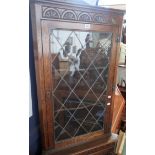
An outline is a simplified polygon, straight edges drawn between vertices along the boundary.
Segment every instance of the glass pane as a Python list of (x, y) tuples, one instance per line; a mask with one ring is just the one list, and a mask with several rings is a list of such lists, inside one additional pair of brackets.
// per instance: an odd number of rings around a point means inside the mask
[(51, 66), (53, 81), (53, 91), (52, 95), (54, 108), (54, 118), (55, 142), (68, 139), (77, 136), (104, 129), (104, 121), (105, 101), (103, 96), (107, 93), (107, 85), (109, 62), (111, 52), (112, 40), (112, 32), (95, 32), (73, 31), (54, 29), (56, 30), (51, 30), (50, 37), (51, 62)]

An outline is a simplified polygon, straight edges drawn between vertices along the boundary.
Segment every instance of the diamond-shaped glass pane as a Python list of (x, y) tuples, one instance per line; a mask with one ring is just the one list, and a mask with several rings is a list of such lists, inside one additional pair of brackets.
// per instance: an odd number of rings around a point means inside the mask
[(55, 140), (56, 142), (68, 139), (77, 136), (104, 129), (104, 121), (105, 101), (104, 96), (107, 90), (107, 83), (109, 66), (109, 62), (111, 53), (112, 39), (112, 32), (95, 32), (73, 31), (54, 29), (56, 30), (51, 30), (50, 37), (51, 62), (52, 80), (52, 86), (53, 90), (52, 95), (52, 100), (54, 108), (54, 122)]

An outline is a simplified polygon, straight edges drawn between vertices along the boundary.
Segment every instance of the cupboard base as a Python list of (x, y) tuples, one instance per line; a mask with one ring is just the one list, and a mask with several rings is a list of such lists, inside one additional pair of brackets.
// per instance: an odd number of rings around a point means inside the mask
[(117, 142), (117, 134), (111, 134), (111, 136), (105, 139), (106, 138), (99, 138), (92, 141), (91, 141), (84, 143), (79, 144), (79, 145), (67, 147), (68, 148), (58, 149), (52, 149), (47, 151), (43, 151), (43, 154), (41, 155), (115, 155), (115, 149)]

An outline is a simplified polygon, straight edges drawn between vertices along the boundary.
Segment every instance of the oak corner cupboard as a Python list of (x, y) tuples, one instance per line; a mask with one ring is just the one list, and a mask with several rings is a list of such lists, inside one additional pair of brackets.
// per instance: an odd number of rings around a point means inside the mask
[(43, 154), (50, 155), (72, 154), (79, 155), (114, 155), (115, 145), (117, 141), (117, 135), (111, 133), (112, 118), (113, 112), (113, 100), (116, 81), (117, 63), (118, 59), (122, 25), (123, 17), (124, 12), (119, 10), (90, 6), (80, 0), (79, 1), (59, 0), (33, 0), (30, 2), (31, 10), (31, 15), (33, 35), (33, 43), (35, 64), (37, 85), (37, 90), (39, 109)]

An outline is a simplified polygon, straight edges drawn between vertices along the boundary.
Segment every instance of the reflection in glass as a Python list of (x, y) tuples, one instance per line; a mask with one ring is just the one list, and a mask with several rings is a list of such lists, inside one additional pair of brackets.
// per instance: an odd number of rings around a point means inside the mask
[(104, 96), (107, 90), (107, 83), (109, 62), (111, 51), (112, 41), (111, 43), (112, 36), (112, 32), (95, 32), (73, 31), (61, 30), (55, 29), (57, 30), (51, 30), (50, 39), (51, 58), (51, 62), (53, 82), (53, 93), (52, 95), (54, 107), (55, 128), (54, 126), (55, 134), (55, 141), (63, 140), (88, 133), (104, 129), (104, 123), (105, 101)]

